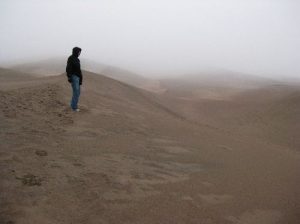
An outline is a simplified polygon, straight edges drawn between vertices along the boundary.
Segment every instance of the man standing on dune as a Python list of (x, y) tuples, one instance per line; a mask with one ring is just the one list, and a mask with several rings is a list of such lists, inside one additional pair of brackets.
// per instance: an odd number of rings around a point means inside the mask
[(67, 62), (66, 71), (69, 83), (71, 83), (73, 93), (70, 105), (71, 105), (72, 110), (78, 112), (80, 111), (77, 104), (78, 104), (80, 93), (80, 85), (82, 85), (82, 74), (80, 64), (79, 56), (81, 52), (81, 48), (77, 47), (74, 47), (72, 53), (71, 57), (70, 55)]

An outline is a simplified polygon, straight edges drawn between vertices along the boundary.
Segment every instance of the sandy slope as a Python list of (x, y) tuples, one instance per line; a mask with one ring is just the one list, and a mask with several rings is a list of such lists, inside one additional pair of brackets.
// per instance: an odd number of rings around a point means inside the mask
[(299, 86), (282, 84), (278, 85), (271, 84), (262, 87), (251, 89), (236, 88), (216, 87), (204, 87), (199, 86), (199, 90), (195, 90), (187, 86), (178, 90), (173, 89), (165, 94), (164, 99), (165, 104), (172, 110), (176, 111), (188, 119), (192, 121), (213, 126), (224, 130), (228, 130), (236, 134), (243, 133), (243, 135), (253, 135), (254, 138), (258, 138), (286, 146), (294, 150), (299, 150), (300, 146), (300, 140), (299, 136), (300, 126), (300, 90)]
[[(238, 126), (226, 121), (233, 120), (238, 113), (238, 119), (242, 119), (241, 110), (249, 117), (253, 114), (245, 102), (253, 93), (236, 96), (229, 101), (221, 101), (221, 107), (216, 100), (196, 101), (175, 98), (166, 100), (163, 95), (156, 95), (103, 76), (85, 72), (80, 105), (83, 111), (75, 114), (69, 110), (70, 87), (64, 76), (13, 82), (2, 80), (0, 95), (1, 108), (0, 113), (0, 167), (0, 223), (98, 223), (235, 223), (239, 224), (299, 223), (300, 217), (300, 193), (299, 189), (300, 159), (299, 152), (292, 146), (284, 143), (288, 140), (283, 136), (284, 144), (263, 135), (250, 134), (246, 131), (239, 131)], [(290, 111), (296, 114), (299, 103), (296, 93), (290, 93), (281, 98), (291, 107)], [(287, 106), (282, 104), (276, 104), (277, 97), (273, 105), (280, 115)], [(201, 105), (205, 103), (206, 113), (198, 117), (194, 114), (202, 112)], [(281, 119), (282, 124), (288, 131), (295, 131), (286, 124), (285, 119)], [(221, 108), (223, 112), (213, 112), (217, 108)], [(291, 115), (286, 111), (285, 117)]]
[[(114, 79), (120, 81), (127, 83), (136, 87), (148, 89), (156, 91), (158, 89), (156, 81), (143, 77), (132, 72), (118, 67), (96, 62), (92, 60), (84, 58), (81, 58), (82, 69), (100, 74)], [(43, 77), (53, 75), (57, 75), (61, 74), (65, 72), (66, 66), (66, 62), (68, 55), (65, 59), (61, 57), (45, 59), (40, 61), (36, 61), (30, 62), (14, 65), (9, 66), (9, 69), (20, 72), (25, 72), (31, 74), (33, 74), (38, 77)]]

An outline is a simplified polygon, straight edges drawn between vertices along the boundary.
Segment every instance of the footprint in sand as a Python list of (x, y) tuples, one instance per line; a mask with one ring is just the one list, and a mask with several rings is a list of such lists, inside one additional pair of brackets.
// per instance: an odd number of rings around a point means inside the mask
[(41, 156), (47, 156), (48, 155), (47, 151), (41, 150), (36, 150), (35, 153), (36, 155)]
[(30, 186), (41, 186), (42, 184), (42, 179), (39, 177), (32, 174), (27, 174), (20, 177), (16, 177), (16, 179), (18, 179), (22, 181), (23, 185)]
[(83, 167), (83, 164), (76, 162), (72, 164), (74, 165), (72, 166), (79, 167)]

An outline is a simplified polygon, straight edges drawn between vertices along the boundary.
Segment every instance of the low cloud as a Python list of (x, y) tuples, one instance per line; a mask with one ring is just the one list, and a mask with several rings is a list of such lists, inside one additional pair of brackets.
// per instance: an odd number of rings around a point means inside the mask
[(207, 67), (216, 67), (267, 76), (300, 76), (300, 32), (299, 28), (300, 22), (300, 4), (295, 0), (256, 0), (250, 1), (242, 0), (205, 0), (201, 1), (191, 0), (166, 0), (162, 1), (132, 0), (123, 1), (119, 0), (52, 0), (46, 1), (30, 0), (26, 1), (4, 0), (0, 4), (0, 25), (1, 31), (0, 42), (1, 46), (0, 57), (0, 65), (10, 61), (17, 63), (28, 60), (35, 60), (59, 56), (68, 56), (74, 46), (79, 46), (83, 49), (82, 56), (97, 61), (125, 68), (146, 75), (168, 74), (194, 72)]

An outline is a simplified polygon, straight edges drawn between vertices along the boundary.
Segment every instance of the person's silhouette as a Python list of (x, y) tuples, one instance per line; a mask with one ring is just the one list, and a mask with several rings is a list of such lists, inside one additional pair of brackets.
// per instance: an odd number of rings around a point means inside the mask
[(80, 64), (79, 56), (81, 52), (81, 48), (77, 47), (75, 47), (74, 46), (71, 57), (70, 55), (67, 62), (66, 71), (69, 83), (71, 83), (72, 87), (73, 94), (72, 97), (70, 104), (73, 111), (79, 112), (78, 104), (80, 93), (80, 85), (82, 85), (82, 74)]

